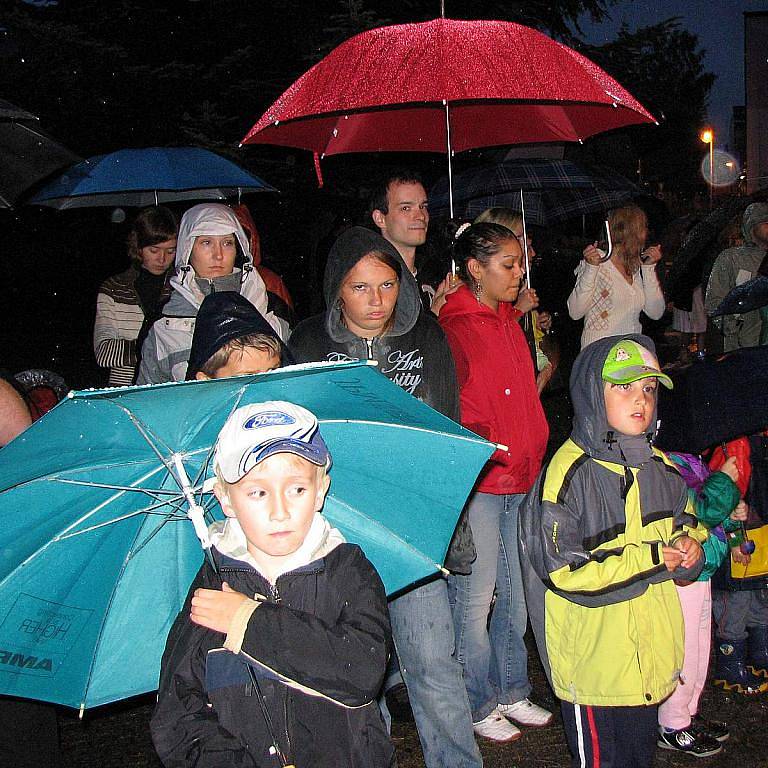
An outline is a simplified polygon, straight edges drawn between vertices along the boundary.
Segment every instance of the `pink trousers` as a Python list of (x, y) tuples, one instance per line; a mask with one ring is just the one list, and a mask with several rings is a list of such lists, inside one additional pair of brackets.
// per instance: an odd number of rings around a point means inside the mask
[(658, 719), (660, 725), (675, 730), (686, 728), (690, 725), (691, 719), (697, 713), (700, 696), (706, 681), (709, 663), (711, 646), (711, 584), (709, 580), (695, 582), (683, 587), (677, 587), (684, 621), (685, 636), (684, 651), (684, 660), (680, 681), (672, 695), (659, 706)]

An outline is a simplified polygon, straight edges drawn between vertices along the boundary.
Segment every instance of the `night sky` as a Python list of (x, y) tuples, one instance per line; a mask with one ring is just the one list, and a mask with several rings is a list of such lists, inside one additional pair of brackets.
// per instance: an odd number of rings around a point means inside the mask
[(647, 26), (672, 17), (679, 16), (683, 27), (698, 36), (701, 47), (706, 50), (705, 68), (718, 76), (710, 97), (710, 118), (716, 129), (718, 147), (722, 148), (729, 143), (731, 111), (734, 105), (744, 104), (744, 33), (743, 11), (768, 11), (768, 0), (658, 0), (619, 0), (610, 10), (611, 20), (598, 25), (585, 20), (581, 26), (588, 41), (597, 45), (613, 39), (622, 22), (626, 21), (631, 30), (641, 26)]

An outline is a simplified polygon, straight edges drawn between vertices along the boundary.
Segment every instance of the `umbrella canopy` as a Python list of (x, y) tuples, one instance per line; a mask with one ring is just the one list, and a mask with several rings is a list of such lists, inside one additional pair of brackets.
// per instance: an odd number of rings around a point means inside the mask
[(579, 141), (600, 132), (639, 123), (653, 122), (653, 118), (623, 87), (587, 58), (537, 31), (518, 24), (498, 21), (460, 21), (441, 18), (426, 23), (397, 25), (370, 30), (347, 40), (297, 80), (264, 114), (243, 139), (243, 143), (269, 143), (303, 148), (322, 154), (373, 151), (463, 151), (474, 147), (539, 142)]
[(732, 314), (742, 314), (768, 306), (768, 277), (760, 275), (738, 285), (731, 290), (714, 311), (709, 313), (712, 316)]
[(74, 393), (2, 450), (0, 466), (0, 522), (4, 536), (0, 575), (0, 693), (86, 708), (156, 689), (164, 641), (203, 557), (192, 516), (205, 534), (202, 521), (221, 514), (213, 495), (203, 491), (217, 434), (232, 409), (255, 401), (286, 400), (306, 407), (318, 417), (321, 432), (332, 454), (331, 489), (323, 513), (349, 540), (360, 544), (381, 575), (389, 594), (439, 571), (462, 508), (477, 475), (495, 447), (413, 398), (364, 362), (298, 366), (256, 376)]
[[(530, 159), (526, 160), (509, 160), (490, 166), (469, 169), (455, 175), (452, 180), (454, 215), (467, 219), (474, 218), (489, 207), (508, 207), (519, 211), (521, 207), (520, 190), (524, 191), (525, 212), (529, 221), (541, 225), (567, 219), (575, 215), (607, 210), (645, 193), (641, 188), (610, 169), (587, 168), (566, 160), (552, 159)], [(443, 177), (429, 190), (430, 215), (447, 215), (449, 207), (449, 185), (447, 177)]]
[(79, 157), (39, 129), (38, 120), (34, 115), (6, 101), (0, 100), (0, 208), (9, 208), (16, 204), (26, 190), (58, 171), (79, 161)]
[(709, 447), (742, 435), (754, 434), (768, 427), (768, 388), (765, 383), (768, 379), (768, 346), (738, 349), (721, 356), (694, 363), (678, 371), (668, 371), (674, 383), (674, 390), (660, 389), (659, 411), (660, 425), (656, 443), (661, 449), (698, 453)]
[(71, 168), (32, 197), (28, 202), (62, 209), (98, 206), (145, 206), (184, 200), (214, 199), (220, 200), (239, 195), (244, 192), (277, 191), (274, 187), (230, 161), (210, 151), (195, 147), (153, 147), (140, 149), (124, 149), (109, 154), (92, 157)]

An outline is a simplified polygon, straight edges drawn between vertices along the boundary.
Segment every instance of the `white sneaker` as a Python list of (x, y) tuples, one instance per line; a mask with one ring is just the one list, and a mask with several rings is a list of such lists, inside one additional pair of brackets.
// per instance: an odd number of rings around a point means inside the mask
[(521, 731), (508, 720), (495, 708), (491, 713), (482, 720), (473, 724), (474, 732), (480, 736), (498, 742), (508, 742), (513, 741), (521, 737)]
[(546, 726), (552, 721), (553, 717), (552, 713), (525, 698), (513, 704), (499, 704), (496, 709), (505, 717), (527, 726), (540, 727)]

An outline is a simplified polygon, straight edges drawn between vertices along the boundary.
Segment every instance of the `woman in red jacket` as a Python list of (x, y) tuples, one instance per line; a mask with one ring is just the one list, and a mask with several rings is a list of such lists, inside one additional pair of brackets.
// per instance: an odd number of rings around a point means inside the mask
[[(471, 225), (454, 243), (455, 259), (464, 284), (449, 296), (439, 318), (453, 353), (460, 390), (461, 422), (465, 427), (502, 446), (492, 456), (479, 477), (467, 507), (477, 553), (471, 575), (451, 577), (456, 635), (456, 654), (463, 666), (475, 729), (479, 735), (498, 741), (510, 741), (522, 735), (512, 721), (538, 727), (550, 723), (551, 713), (529, 701), (530, 685), (527, 672), (527, 651), (523, 641), (527, 619), (518, 552), (518, 506), (538, 474), (547, 444), (548, 426), (539, 400), (531, 356), (518, 321), (521, 312), (513, 307), (523, 280), (521, 245), (512, 232), (499, 224), (483, 223)], [(495, 587), (498, 593), (489, 628), (486, 624)]]

